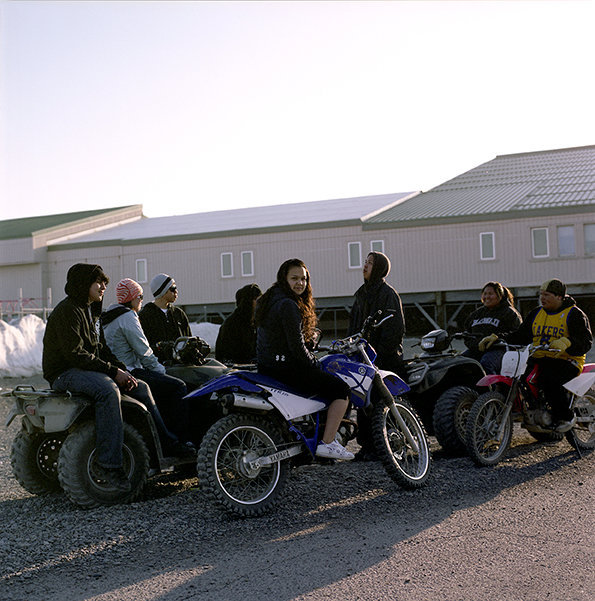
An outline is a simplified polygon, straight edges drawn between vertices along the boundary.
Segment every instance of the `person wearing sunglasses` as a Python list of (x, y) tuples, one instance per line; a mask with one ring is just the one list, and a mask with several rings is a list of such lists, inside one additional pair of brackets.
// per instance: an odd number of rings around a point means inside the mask
[(188, 318), (185, 312), (174, 304), (178, 297), (178, 290), (174, 278), (164, 273), (160, 273), (153, 278), (150, 283), (150, 288), (155, 300), (146, 304), (139, 313), (139, 318), (144, 332), (154, 353), (162, 364), (173, 359), (173, 348), (158, 348), (158, 342), (173, 341), (182, 336), (192, 336)]

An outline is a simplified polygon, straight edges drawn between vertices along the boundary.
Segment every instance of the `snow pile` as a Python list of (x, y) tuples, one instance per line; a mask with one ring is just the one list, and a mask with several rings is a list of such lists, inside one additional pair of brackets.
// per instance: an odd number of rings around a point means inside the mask
[(0, 320), (0, 377), (29, 377), (41, 372), (42, 348), (42, 342), (45, 329), (45, 321), (34, 315), (27, 315), (17, 320), (13, 320), (9, 323)]
[[(0, 320), (0, 377), (28, 377), (42, 373), (42, 362), (43, 337), (45, 330), (45, 322), (37, 316), (27, 315), (10, 323)], [(207, 323), (190, 323), (193, 336), (198, 336), (207, 342), (213, 351), (220, 325)]]

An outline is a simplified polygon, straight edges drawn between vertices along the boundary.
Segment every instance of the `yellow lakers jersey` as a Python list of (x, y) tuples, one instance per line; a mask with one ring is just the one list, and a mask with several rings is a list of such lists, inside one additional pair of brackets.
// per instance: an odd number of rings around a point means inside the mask
[[(547, 313), (542, 307), (538, 312), (532, 323), (533, 345), (548, 344), (557, 339), (564, 337), (568, 338), (568, 328), (567, 324), (568, 316), (573, 307), (565, 307), (555, 314)], [(585, 355), (579, 356), (574, 356), (570, 355), (566, 352), (558, 352), (541, 350), (536, 352), (533, 356), (537, 358), (542, 357), (546, 357), (563, 359), (571, 361), (576, 364), (581, 370), (585, 362)]]

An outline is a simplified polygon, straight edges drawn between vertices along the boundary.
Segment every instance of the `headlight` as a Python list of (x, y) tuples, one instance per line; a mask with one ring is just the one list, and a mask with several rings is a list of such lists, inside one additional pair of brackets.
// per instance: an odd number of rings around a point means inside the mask
[(431, 337), (433, 338), (423, 338), (421, 341), (421, 346), (423, 350), (433, 349), (435, 344), (435, 338)]

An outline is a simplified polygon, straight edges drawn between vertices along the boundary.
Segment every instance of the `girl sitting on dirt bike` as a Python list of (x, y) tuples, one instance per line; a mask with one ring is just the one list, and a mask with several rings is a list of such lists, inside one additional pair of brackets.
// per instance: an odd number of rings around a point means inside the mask
[(491, 334), (496, 334), (502, 336), (516, 330), (522, 322), (519, 312), (514, 308), (514, 299), (510, 290), (498, 282), (487, 282), (481, 290), (481, 307), (471, 313), (465, 321), (465, 331), (474, 337), (465, 338), (465, 343), (468, 348), (463, 354), (479, 361), (487, 374), (499, 373), (502, 358), (504, 351), (500, 350), (489, 350), (481, 345), (482, 339)]
[(355, 456), (334, 439), (347, 408), (350, 388), (343, 380), (321, 370), (318, 361), (310, 349), (314, 345), (316, 318), (309, 273), (304, 263), (298, 259), (291, 259), (284, 262), (279, 268), (276, 281), (257, 302), (255, 321), (257, 328), (257, 363), (259, 372), (279, 380), (305, 395), (317, 394), (329, 400), (326, 423), (322, 440), (315, 451), (317, 456), (336, 459), (352, 460)]

